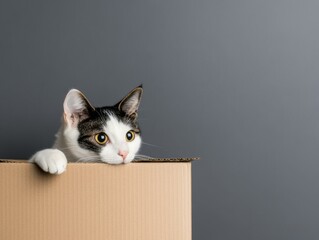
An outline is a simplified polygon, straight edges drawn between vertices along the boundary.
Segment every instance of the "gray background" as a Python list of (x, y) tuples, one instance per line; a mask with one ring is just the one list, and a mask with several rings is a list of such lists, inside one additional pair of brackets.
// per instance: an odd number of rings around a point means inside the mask
[(68, 90), (73, 87), (81, 89), (94, 105), (100, 106), (115, 103), (132, 88), (143, 82), (145, 90), (140, 113), (140, 119), (145, 142), (156, 146), (144, 145), (141, 153), (153, 156), (165, 157), (176, 156), (200, 156), (202, 160), (193, 164), (193, 239), (244, 239), (319, 239), (319, 81), (319, 1), (250, 0), (194, 1), (170, 0), (154, 1), (106, 1), (97, 0), (85, 1), (1, 0), (0, 5), (0, 93), (1, 130), (0, 145), (0, 158), (27, 158), (37, 150), (50, 146), (60, 122), (63, 99)]

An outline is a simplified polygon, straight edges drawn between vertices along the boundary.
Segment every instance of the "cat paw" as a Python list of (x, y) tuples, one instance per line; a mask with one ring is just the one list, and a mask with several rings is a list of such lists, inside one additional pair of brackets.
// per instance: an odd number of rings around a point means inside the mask
[(42, 170), (51, 174), (60, 174), (64, 172), (66, 170), (67, 162), (66, 155), (65, 157), (64, 153), (59, 150), (55, 149), (46, 149), (36, 153), (30, 160), (30, 162), (35, 162)]

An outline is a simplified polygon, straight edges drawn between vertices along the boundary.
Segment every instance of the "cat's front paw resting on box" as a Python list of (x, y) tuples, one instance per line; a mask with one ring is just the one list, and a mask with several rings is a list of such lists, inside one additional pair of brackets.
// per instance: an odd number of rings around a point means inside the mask
[(30, 162), (35, 162), (43, 171), (48, 172), (52, 174), (59, 174), (63, 173), (66, 169), (67, 164), (67, 160), (65, 154), (61, 151), (57, 149), (46, 149), (38, 152), (30, 159)]

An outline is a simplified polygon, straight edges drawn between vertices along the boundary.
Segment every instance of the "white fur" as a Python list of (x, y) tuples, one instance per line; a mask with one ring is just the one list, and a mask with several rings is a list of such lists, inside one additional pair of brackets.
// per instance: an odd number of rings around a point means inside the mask
[[(100, 157), (101, 155), (101, 161), (113, 164), (129, 163), (133, 160), (140, 147), (141, 143), (141, 137), (136, 134), (135, 139), (131, 142), (126, 142), (126, 134), (131, 128), (127, 125), (120, 121), (114, 116), (110, 114), (110, 120), (108, 120), (104, 129), (105, 133), (109, 136), (110, 142), (105, 146), (101, 152)], [(117, 154), (120, 150), (128, 152), (128, 154), (124, 161), (123, 161), (122, 157)]]
[(34, 155), (31, 157), (30, 162), (35, 162), (43, 171), (48, 172), (52, 174), (60, 174), (64, 172), (66, 170), (67, 160), (64, 154), (64, 153), (57, 149), (46, 149), (38, 152)]
[(55, 143), (53, 147), (62, 150), (69, 162), (73, 162), (80, 161), (83, 159), (88, 159), (89, 161), (89, 158), (96, 157), (96, 154), (80, 147), (77, 140), (79, 136), (79, 132), (77, 129), (77, 127), (73, 127), (68, 125), (64, 125), (59, 131), (56, 135), (56, 139)]

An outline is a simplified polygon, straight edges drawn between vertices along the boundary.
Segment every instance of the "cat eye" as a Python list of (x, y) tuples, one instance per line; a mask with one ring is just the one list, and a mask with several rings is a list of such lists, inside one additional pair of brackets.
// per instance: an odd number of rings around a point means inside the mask
[(135, 132), (132, 130), (131, 130), (127, 132), (126, 135), (126, 140), (129, 142), (133, 141), (135, 138)]
[(98, 144), (103, 145), (108, 141), (108, 137), (107, 134), (106, 134), (103, 132), (99, 133), (95, 135), (95, 140)]

